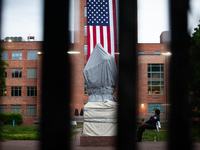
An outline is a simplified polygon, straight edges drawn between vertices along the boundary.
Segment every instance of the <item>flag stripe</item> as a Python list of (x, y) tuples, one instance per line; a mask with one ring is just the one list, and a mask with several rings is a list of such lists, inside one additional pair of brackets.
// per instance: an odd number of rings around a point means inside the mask
[(100, 26), (96, 26), (96, 33), (97, 41), (95, 42), (100, 43)]
[(93, 26), (89, 26), (90, 32), (90, 46), (89, 44), (90, 48), (90, 53), (88, 54), (91, 54), (93, 50)]
[(103, 26), (100, 26), (100, 42), (103, 48), (104, 46), (104, 41), (103, 36), (104, 38), (103, 31)]
[(96, 27), (97, 26), (93, 26), (93, 49), (97, 43), (96, 44), (97, 40)]
[(103, 26), (103, 30), (104, 38), (103, 36), (104, 40), (104, 48), (106, 52), (108, 51), (107, 48), (107, 27), (105, 26)]
[(107, 43), (108, 43), (107, 47), (108, 53), (112, 54), (111, 53), (111, 43), (110, 30), (110, 26), (107, 26)]
[(91, 27), (87, 26), (87, 61), (89, 59), (90, 53), (90, 29), (89, 28)]

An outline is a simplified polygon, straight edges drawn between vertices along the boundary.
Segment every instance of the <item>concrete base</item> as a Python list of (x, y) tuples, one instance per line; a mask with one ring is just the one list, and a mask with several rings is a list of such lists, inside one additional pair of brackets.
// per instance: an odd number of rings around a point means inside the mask
[(90, 147), (93, 146), (116, 146), (116, 144), (117, 136), (80, 136), (80, 146)]

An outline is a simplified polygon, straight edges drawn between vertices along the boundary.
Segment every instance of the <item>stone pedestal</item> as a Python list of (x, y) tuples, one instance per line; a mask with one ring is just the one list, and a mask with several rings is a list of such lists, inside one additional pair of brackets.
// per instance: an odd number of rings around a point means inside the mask
[(94, 146), (116, 146), (116, 144), (117, 136), (80, 136), (80, 146), (85, 146), (85, 147), (89, 146), (87, 147)]

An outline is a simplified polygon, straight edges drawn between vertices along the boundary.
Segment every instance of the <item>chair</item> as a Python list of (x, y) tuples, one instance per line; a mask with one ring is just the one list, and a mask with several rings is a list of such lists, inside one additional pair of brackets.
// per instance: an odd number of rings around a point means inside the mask
[(159, 128), (161, 128), (161, 126), (160, 121), (157, 121), (156, 125), (156, 129), (145, 129), (144, 136), (144, 140), (145, 142), (146, 130), (152, 130), (157, 131), (158, 142), (159, 140), (160, 142), (159, 135)]

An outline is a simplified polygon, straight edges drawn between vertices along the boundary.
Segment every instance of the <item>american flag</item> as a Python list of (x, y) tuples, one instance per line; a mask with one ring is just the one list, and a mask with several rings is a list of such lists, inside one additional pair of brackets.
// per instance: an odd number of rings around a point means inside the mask
[(91, 52), (92, 54), (93, 49), (97, 43), (100, 43), (108, 53), (110, 53), (116, 60), (115, 53), (116, 51), (117, 53), (117, 49), (116, 20), (116, 5), (115, 0), (87, 0), (87, 58), (89, 59)]

